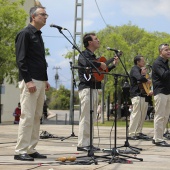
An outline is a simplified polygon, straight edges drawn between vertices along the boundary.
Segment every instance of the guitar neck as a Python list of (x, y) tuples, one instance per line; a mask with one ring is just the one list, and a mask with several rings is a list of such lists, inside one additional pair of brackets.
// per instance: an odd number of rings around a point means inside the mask
[(115, 58), (112, 58), (108, 60), (104, 63), (108, 66), (112, 61), (113, 63), (114, 59)]

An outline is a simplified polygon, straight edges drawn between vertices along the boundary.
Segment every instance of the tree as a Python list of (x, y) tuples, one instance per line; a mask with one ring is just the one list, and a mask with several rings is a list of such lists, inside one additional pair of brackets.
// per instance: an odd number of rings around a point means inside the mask
[[(103, 29), (96, 33), (100, 41), (101, 45), (99, 49), (95, 52), (96, 56), (101, 57), (99, 56), (104, 56), (107, 60), (114, 57), (115, 54), (110, 51), (107, 51), (106, 48), (108, 46), (113, 47), (119, 49), (123, 51), (123, 56), (122, 54), (121, 59), (129, 73), (131, 69), (134, 64), (133, 62), (134, 58), (137, 54), (141, 54), (142, 55), (146, 58), (146, 62), (152, 65), (153, 62), (158, 55), (158, 45), (162, 43), (169, 43), (170, 41), (170, 34), (157, 32), (148, 32), (141, 28), (137, 26), (130, 23), (128, 23), (128, 24), (120, 26), (109, 26), (104, 29)], [(114, 85), (114, 80), (113, 76), (108, 75), (107, 77), (107, 81), (105, 85), (105, 97), (109, 94), (111, 94), (111, 101), (113, 101)], [(125, 74), (124, 68), (122, 66), (120, 62), (116, 68), (117, 69), (113, 69), (112, 72), (113, 73)], [(118, 93), (121, 94), (122, 88), (121, 90), (124, 80), (124, 78), (119, 78), (118, 87)], [(68, 56), (72, 56), (70, 52)]]
[(1, 81), (5, 78), (7, 78), (7, 80), (10, 84), (11, 83), (16, 79), (17, 79), (17, 73), (15, 55), (15, 39), (17, 32), (23, 28), (25, 26), (26, 22), (27, 15), (25, 11), (20, 7), (24, 4), (24, 0), (17, 0), (14, 2), (12, 2), (8, 0), (0, 0), (0, 77)]
[[(61, 85), (57, 91), (55, 88), (50, 88), (50, 89), (47, 93), (46, 91), (47, 98), (47, 102), (50, 109), (62, 109), (64, 110), (69, 109), (70, 105), (70, 90), (66, 89), (65, 87)], [(75, 95), (74, 102), (74, 104), (78, 104), (78, 95)]]

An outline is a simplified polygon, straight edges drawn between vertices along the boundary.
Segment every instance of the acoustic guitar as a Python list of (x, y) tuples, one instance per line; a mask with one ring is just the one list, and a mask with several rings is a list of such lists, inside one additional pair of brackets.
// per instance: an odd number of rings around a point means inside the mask
[[(142, 83), (142, 85), (147, 95), (148, 96), (149, 96), (151, 89), (152, 84), (144, 83)], [(151, 78), (150, 77), (147, 73), (145, 77), (147, 78), (145, 79), (147, 79)]]
[[(104, 79), (104, 75), (109, 71), (108, 68), (108, 67), (106, 67), (106, 70), (103, 70), (100, 66), (99, 70), (101, 74), (100, 75), (95, 71), (97, 70), (93, 70), (93, 76), (95, 81), (99, 81), (99, 82), (103, 80)], [(121, 50), (118, 54), (114, 54), (116, 55), (112, 58), (108, 60), (104, 57), (102, 56), (96, 60), (99, 62), (103, 62), (107, 65), (105, 66), (108, 66), (111, 62), (113, 62), (115, 57), (118, 56), (119, 57), (123, 54)]]
[[(93, 76), (95, 80), (96, 81), (100, 82), (101, 81), (104, 79), (104, 74), (108, 72), (108, 68), (107, 66), (106, 70), (103, 70), (101, 67), (98, 69), (101, 74), (100, 75), (96, 72), (97, 71), (93, 69)], [(106, 58), (102, 56), (103, 57), (98, 58), (97, 60), (98, 62), (102, 62), (106, 63), (107, 59)]]

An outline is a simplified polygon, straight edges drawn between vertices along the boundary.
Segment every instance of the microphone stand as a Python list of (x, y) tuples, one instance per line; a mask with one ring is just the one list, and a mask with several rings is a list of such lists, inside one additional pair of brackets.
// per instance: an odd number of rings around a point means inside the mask
[[(75, 49), (89, 62), (99, 74), (100, 74), (98, 69), (93, 65), (94, 64), (90, 62), (87, 58), (83, 56), (82, 52), (81, 52), (76, 44), (76, 43), (73, 38), (74, 44), (70, 41), (66, 35), (62, 32), (62, 28), (58, 28), (59, 32), (73, 45), (73, 49)], [(71, 137), (77, 137), (74, 133), (74, 129), (73, 131), (74, 125), (74, 105), (72, 111), (73, 114), (71, 116), (72, 132), (71, 135), (67, 137), (64, 137), (60, 140), (62, 141)], [(77, 87), (76, 86), (76, 85), (74, 77), (74, 68), (75, 70), (74, 65), (73, 67), (71, 61), (70, 64), (71, 70), (72, 72), (73, 86)], [(72, 101), (74, 101), (74, 95), (72, 95)], [(71, 34), (68, 30), (67, 31)]]
[[(73, 114), (71, 114), (71, 119), (72, 131), (71, 135), (67, 137), (64, 137), (60, 140), (62, 141), (71, 137), (77, 137), (74, 132), (74, 105), (72, 107), (72, 112)], [(58, 28), (59, 32), (73, 45), (73, 49), (75, 49), (79, 51), (78, 47), (73, 44), (68, 38), (68, 36), (67, 38), (63, 32), (62, 33), (62, 28)], [(73, 88), (77, 86), (76, 85), (74, 77), (74, 72), (72, 64), (72, 62), (70, 62), (70, 68), (72, 72)], [(72, 96), (72, 101), (74, 101), (74, 93)]]
[[(128, 82), (127, 79), (127, 77), (125, 81), (125, 82), (122, 88), (123, 90), (123, 94), (125, 101), (125, 107), (124, 105), (125, 109), (126, 125), (126, 140), (124, 145), (116, 148), (119, 148), (126, 147), (126, 149), (123, 151), (120, 150), (121, 153), (128, 154), (139, 154), (141, 153), (137, 150), (142, 150), (141, 148), (137, 148), (137, 147), (130, 146), (128, 139), (128, 126), (129, 128), (128, 121), (128, 106), (127, 102), (129, 94), (130, 87)], [(127, 150), (128, 147), (130, 149), (132, 150)]]
[[(129, 93), (130, 87), (128, 88), (124, 86), (123, 91), (124, 92), (126, 103), (125, 102), (126, 106), (126, 139), (125, 144), (121, 147), (126, 147), (126, 148), (128, 147), (133, 150), (131, 152), (133, 153), (136, 152), (136, 154), (141, 152), (137, 151), (139, 150), (142, 150), (142, 148), (139, 148), (130, 146), (128, 139), (128, 127), (127, 112), (127, 95), (126, 96), (125, 94), (127, 94), (127, 91), (126, 91), (127, 89)], [(125, 71), (127, 76), (129, 79), (130, 81), (130, 77), (129, 73), (128, 73), (126, 68), (124, 64), (119, 56), (120, 55), (116, 55), (118, 56), (122, 66), (123, 66), (124, 70)], [(127, 152), (125, 151), (127, 150), (123, 151), (125, 153)], [(131, 153), (130, 152), (130, 150), (129, 152), (126, 153)], [(116, 54), (118, 54), (117, 52)], [(126, 79), (127, 81), (127, 78)]]
[(130, 156), (125, 155), (120, 153), (117, 146), (117, 111), (116, 107), (117, 95), (117, 89), (118, 81), (118, 77), (127, 77), (126, 75), (116, 74), (111, 74), (114, 76), (115, 84), (114, 82), (115, 91), (114, 96), (115, 114), (114, 125), (115, 129), (114, 134), (114, 148), (110, 149), (103, 149), (103, 152), (111, 152), (111, 156), (112, 156), (109, 162), (110, 165), (112, 162), (115, 163), (124, 163), (129, 162), (130, 164), (130, 162), (123, 158), (118, 157), (121, 156), (123, 157), (136, 159), (142, 161), (144, 160), (142, 158), (138, 158)]
[[(126, 103), (126, 140), (124, 146), (121, 147), (128, 147), (134, 151), (131, 152), (136, 152), (136, 154), (141, 152), (138, 151), (138, 150), (142, 150), (142, 148), (139, 148), (130, 146), (129, 142), (128, 141), (128, 126), (127, 113), (128, 115), (127, 110), (127, 95), (125, 97)], [(126, 79), (126, 81), (128, 77), (130, 81), (130, 77), (129, 73), (128, 73), (126, 68), (120, 57), (118, 50), (117, 52), (115, 52), (121, 63), (121, 65), (122, 65), (127, 76)], [(127, 92), (126, 90), (128, 90), (129, 93), (130, 87), (128, 88), (124, 86), (123, 90), (124, 94), (124, 95), (128, 93)], [(126, 153), (125, 150), (124, 153)], [(127, 84), (127, 81), (126, 82)]]
[[(93, 120), (92, 122), (93, 118), (92, 102), (92, 94), (91, 92), (92, 90), (90, 85), (90, 145), (87, 151), (88, 151), (88, 152), (87, 156), (81, 156), (76, 158), (88, 157), (92, 158), (88, 160), (85, 160), (89, 162), (85, 163), (86, 164), (90, 164), (94, 163), (96, 166), (98, 163), (96, 159), (97, 157), (101, 157), (103, 156), (98, 156), (94, 155), (93, 147), (92, 142), (92, 132), (93, 126), (92, 128)], [(92, 67), (84, 68), (81, 69), (90, 69), (90, 73), (88, 74), (92, 74), (92, 68), (95, 69), (96, 73), (97, 72), (100, 76), (101, 74), (94, 64), (87, 58), (86, 58), (83, 54), (79, 49), (77, 46), (75, 41), (74, 40), (73, 38), (74, 44), (65, 36), (61, 30), (60, 28), (59, 31), (73, 46), (73, 49), (76, 49), (83, 57)], [(77, 68), (73, 66), (72, 69), (76, 69)], [(78, 66), (77, 69), (79, 69)], [(72, 134), (74, 134), (73, 131)]]
[[(71, 119), (72, 131), (71, 135), (67, 137), (64, 137), (60, 140), (62, 141), (71, 137), (79, 137), (75, 135), (74, 130), (74, 106), (73, 104), (72, 109), (73, 114), (71, 114)], [(75, 87), (76, 89), (76, 82), (75, 81), (73, 67), (72, 62), (70, 62), (70, 68), (72, 73), (73, 83), (73, 89)], [(73, 96), (72, 95), (73, 100), (71, 101), (74, 101), (74, 93), (72, 94)]]
[[(103, 149), (104, 152), (109, 152), (107, 151), (111, 152), (112, 157), (109, 162), (110, 165), (113, 162), (120, 163), (124, 163), (126, 160), (122, 158), (119, 158), (119, 156), (123, 156), (124, 157), (136, 159), (142, 161), (143, 161), (143, 159), (125, 155), (124, 154), (120, 154), (120, 153), (117, 146), (116, 142), (117, 138), (117, 111), (116, 107), (117, 97), (117, 89), (118, 81), (118, 77), (127, 77), (125, 78), (129, 77), (130, 78), (129, 74), (126, 69), (121, 59), (120, 60), (120, 55), (121, 55), (123, 54), (118, 52), (120, 51), (115, 51), (116, 55), (119, 59), (126, 73), (126, 75), (116, 74), (111, 74), (114, 76), (115, 84), (114, 82), (115, 90), (114, 96), (115, 112), (115, 116), (114, 123), (115, 129), (114, 144), (114, 148), (110, 149)], [(128, 142), (127, 131), (126, 132), (126, 141), (124, 146), (127, 147), (127, 143), (129, 148), (129, 146), (130, 146)], [(126, 121), (126, 131), (128, 126), (127, 123), (127, 119)], [(124, 151), (123, 153), (125, 153)]]

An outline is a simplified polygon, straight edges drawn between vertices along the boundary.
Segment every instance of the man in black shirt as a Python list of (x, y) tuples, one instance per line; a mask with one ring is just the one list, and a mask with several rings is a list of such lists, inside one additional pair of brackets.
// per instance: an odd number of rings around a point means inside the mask
[(40, 119), (42, 115), (43, 111), (43, 105), (45, 97), (45, 90), (49, 90), (50, 86), (48, 82), (47, 71), (47, 64), (45, 58), (45, 51), (40, 29), (46, 24), (47, 15), (44, 7), (34, 7), (30, 9), (30, 24), (25, 28), (19, 32), (16, 38), (16, 59), (19, 70), (19, 87), (21, 91), (20, 97), (21, 109), (21, 114), (18, 132), (18, 138), (15, 150), (15, 154), (14, 159), (19, 160), (30, 161), (34, 161), (34, 158), (46, 158), (46, 156), (39, 153), (35, 150), (37, 144), (39, 139)]
[(130, 90), (132, 105), (133, 110), (130, 116), (129, 133), (129, 139), (133, 140), (144, 139), (149, 140), (149, 137), (148, 137), (142, 133), (142, 129), (145, 118), (147, 113), (148, 103), (146, 100), (147, 96), (147, 95), (142, 86), (142, 83), (146, 83), (151, 84), (151, 81), (145, 78), (146, 77), (141, 74), (141, 68), (145, 66), (145, 62), (143, 56), (139, 55), (137, 55), (134, 59), (134, 65), (132, 68), (130, 72), (130, 77), (131, 85)]
[(163, 134), (166, 127), (167, 122), (170, 115), (170, 70), (168, 64), (168, 63), (170, 56), (170, 49), (168, 44), (162, 44), (160, 45), (159, 46), (159, 57), (157, 58), (153, 64), (152, 69), (152, 75), (153, 89), (155, 105), (154, 127), (154, 133), (153, 144), (158, 145), (156, 146), (170, 147), (170, 145), (166, 143), (164, 139), (163, 138)]
[[(95, 76), (90, 77), (89, 70), (79, 69), (78, 71), (80, 83), (79, 84), (79, 96), (81, 104), (81, 114), (79, 124), (78, 142), (77, 149), (79, 151), (86, 151), (89, 149), (90, 141), (90, 102), (92, 102), (93, 111), (93, 119), (95, 120), (97, 114), (98, 94), (98, 90), (96, 89), (101, 89), (101, 82), (95, 80)], [(81, 67), (93, 67), (87, 60), (90, 60), (97, 68), (101, 68), (102, 70), (106, 70), (107, 66), (104, 62), (101, 62), (97, 61), (96, 55), (93, 53), (100, 47), (100, 43), (95, 33), (89, 33), (85, 35), (84, 34), (83, 40), (84, 46), (86, 49), (79, 55), (78, 64)], [(108, 71), (109, 71), (115, 67), (115, 66), (118, 62), (118, 57), (115, 57), (115, 58), (112, 65), (108, 67)], [(90, 101), (90, 88), (92, 89), (91, 92), (92, 97), (92, 101)], [(92, 148), (95, 150), (99, 150), (99, 148)], [(95, 134), (92, 132), (91, 132), (91, 133)]]

